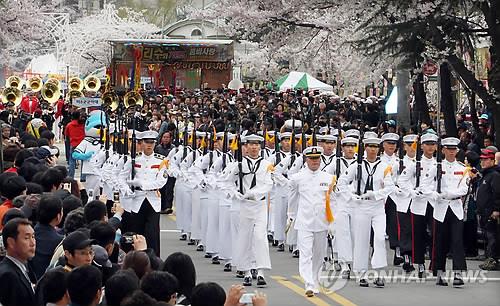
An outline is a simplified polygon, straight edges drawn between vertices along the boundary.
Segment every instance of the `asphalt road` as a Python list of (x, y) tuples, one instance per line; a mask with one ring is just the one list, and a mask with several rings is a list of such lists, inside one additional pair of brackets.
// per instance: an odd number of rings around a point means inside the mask
[[(303, 284), (298, 272), (298, 259), (294, 259), (289, 252), (278, 253), (274, 247), (270, 247), (272, 270), (266, 273), (267, 288), (260, 289), (268, 295), (269, 305), (380, 305), (388, 306), (396, 305), (498, 305), (500, 300), (500, 271), (488, 272), (480, 270), (477, 266), (482, 262), (467, 260), (469, 278), (465, 277), (466, 284), (463, 288), (439, 287), (435, 285), (435, 279), (431, 275), (424, 281), (419, 282), (416, 274), (405, 275), (400, 268), (391, 265), (385, 269), (386, 281), (386, 288), (376, 288), (372, 285), (368, 288), (362, 288), (353, 280), (345, 281), (335, 276), (333, 272), (323, 274), (326, 285), (335, 290), (323, 292), (312, 298), (305, 297)], [(178, 251), (186, 253), (191, 256), (195, 264), (197, 273), (197, 282), (213, 281), (218, 283), (227, 290), (233, 284), (241, 283), (241, 279), (236, 278), (234, 272), (223, 272), (223, 265), (212, 265), (210, 259), (204, 259), (204, 252), (197, 252), (195, 246), (188, 246), (186, 242), (178, 240), (179, 234), (175, 228), (175, 216), (161, 215), (161, 257), (165, 258), (171, 253)], [(388, 251), (388, 262), (392, 264), (393, 252)], [(247, 290), (251, 292), (257, 289), (254, 285)], [(451, 267), (451, 260), (447, 262)]]

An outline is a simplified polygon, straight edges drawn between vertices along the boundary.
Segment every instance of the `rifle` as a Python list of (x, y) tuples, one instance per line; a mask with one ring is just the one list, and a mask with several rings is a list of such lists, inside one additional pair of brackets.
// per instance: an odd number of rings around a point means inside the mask
[(264, 158), (265, 158), (265, 154), (267, 134), (267, 129), (266, 127), (263, 134), (264, 138), (264, 139), (262, 143), (261, 144), (261, 157)]
[(313, 128), (312, 139), (312, 144), (313, 146), (317, 146), (317, 141), (316, 126)]
[(421, 157), (422, 159), (421, 144), (420, 138), (421, 136), (419, 130), (420, 123), (418, 123), (417, 130), (418, 139), (417, 137), (416, 157), (416, 168), (415, 172), (416, 178), (416, 182), (415, 187), (418, 188), (420, 184), (421, 168)]
[(195, 159), (196, 160), (197, 142), (197, 138), (196, 131), (195, 127), (193, 127), (192, 138), (192, 158), (193, 156), (192, 162), (194, 163)]
[(436, 160), (437, 164), (436, 168), (437, 170), (436, 180), (437, 182), (437, 192), (440, 193), (441, 193), (441, 189), (442, 173), (442, 157), (441, 153), (442, 149), (441, 139), (440, 138), (438, 139), (437, 150)]
[(291, 143), (291, 149), (290, 147), (291, 155), (291, 159), (290, 166), (293, 165), (296, 156), (295, 155), (296, 150), (295, 147), (295, 120), (293, 115), (292, 117), (292, 131), (290, 143)]
[(188, 128), (187, 123), (184, 128), (183, 139), (183, 153), (182, 160), (184, 160), (185, 159), (187, 155), (188, 139), (189, 137), (188, 132)]
[(243, 178), (242, 161), (242, 157), (243, 159), (242, 151), (241, 136), (238, 132), (237, 139), (237, 144), (238, 148), (237, 157), (238, 167), (239, 191), (242, 195), (243, 193)]
[(341, 130), (340, 125), (339, 123), (337, 140), (336, 149), (336, 164), (335, 175), (337, 178), (338, 179), (340, 175), (341, 171), (340, 169), (341, 165), (341, 156), (342, 152), (341, 147)]
[(276, 117), (274, 120), (274, 138), (275, 144), (274, 142), (275, 156), (275, 166), (279, 164), (281, 160), (280, 151), (280, 142), (278, 138), (278, 134), (279, 132), (278, 128), (276, 124)]
[(227, 126), (224, 131), (223, 141), (222, 150), (223, 154), (222, 159), (222, 169), (225, 169), (226, 165), (226, 160), (228, 148), (228, 133)]
[[(136, 149), (136, 121), (135, 112), (133, 115), (132, 130), (131, 157), (132, 168), (131, 171), (131, 179), (134, 180), (135, 176), (135, 167)], [(131, 190), (134, 191), (134, 186), (132, 186)]]
[(209, 164), (208, 169), (210, 169), (213, 163), (213, 155), (216, 138), (217, 137), (216, 134), (215, 127), (213, 131), (211, 134), (209, 144)]
[(362, 194), (361, 190), (362, 174), (362, 167), (363, 155), (364, 147), (362, 139), (363, 139), (363, 131), (361, 126), (359, 129), (360, 133), (360, 137), (358, 142), (357, 169), (357, 187), (356, 191), (357, 195), (361, 195)]
[(399, 143), (398, 155), (399, 161), (399, 167), (398, 174), (401, 175), (403, 171), (404, 165), (404, 152), (403, 148), (404, 148), (403, 136), (400, 136)]

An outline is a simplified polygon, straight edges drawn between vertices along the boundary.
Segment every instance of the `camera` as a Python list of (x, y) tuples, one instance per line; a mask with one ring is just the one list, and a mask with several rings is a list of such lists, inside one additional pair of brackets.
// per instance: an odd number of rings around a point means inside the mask
[(252, 304), (252, 298), (256, 295), (253, 293), (245, 293), (240, 297), (239, 302), (239, 303), (244, 304)]

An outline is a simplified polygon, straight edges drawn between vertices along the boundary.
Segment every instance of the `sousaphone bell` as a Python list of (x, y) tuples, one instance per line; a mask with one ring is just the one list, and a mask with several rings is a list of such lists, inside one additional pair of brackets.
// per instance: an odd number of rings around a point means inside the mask
[(15, 107), (19, 106), (22, 100), (22, 94), (21, 90), (15, 87), (9, 87), (4, 89), (1, 96), (2, 100), (2, 103), (7, 106), (12, 105), (16, 106)]
[(41, 77), (37, 76), (34, 76), (28, 80), (28, 86), (31, 90), (33, 92), (38, 92), (42, 89), (43, 85), (43, 81)]
[(101, 85), (101, 82), (99, 78), (95, 76), (91, 75), (88, 75), (84, 80), (84, 85), (86, 90), (89, 91), (96, 92), (100, 89)]
[(138, 106), (142, 107), (144, 102), (142, 96), (136, 91), (129, 91), (124, 97), (124, 105), (126, 109), (130, 109), (129, 108)]
[(102, 99), (102, 104), (104, 108), (108, 108), (112, 111), (114, 111), (118, 108), (119, 104), (119, 98), (117, 94), (115, 92), (111, 91), (108, 91), (104, 93), (101, 99)]

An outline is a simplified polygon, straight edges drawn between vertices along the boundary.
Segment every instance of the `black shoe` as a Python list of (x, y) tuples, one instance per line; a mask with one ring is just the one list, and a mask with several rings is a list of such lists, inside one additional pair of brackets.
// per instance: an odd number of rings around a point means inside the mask
[(244, 272), (242, 271), (236, 271), (236, 278), (244, 278)]
[(414, 266), (410, 263), (409, 262), (405, 262), (404, 264), (403, 262), (403, 268), (402, 266), (403, 270), (407, 273), (410, 273), (415, 270)]
[(173, 210), (171, 209), (163, 209), (165, 210), (161, 210), (160, 213), (161, 214), (165, 214), (169, 215), (173, 213)]
[(227, 272), (231, 272), (232, 270), (231, 264), (230, 263), (226, 263), (224, 266), (224, 270), (222, 271)]
[(212, 258), (212, 264), (214, 264), (219, 265), (220, 263), (218, 256), (216, 256)]
[(190, 245), (195, 245), (196, 244), (195, 240), (192, 239), (191, 238), (187, 244)]
[(290, 245), (289, 248), (289, 252), (292, 253), (293, 251), (293, 246)]
[(453, 282), (453, 287), (460, 287), (464, 286), (464, 282), (462, 278), (458, 276), (455, 276)]
[(295, 258), (299, 258), (299, 250), (295, 250), (292, 254), (293, 256), (291, 257)]
[(275, 240), (273, 240), (272, 245), (274, 247), (280, 246), (279, 245), (279, 241)]
[(182, 241), (188, 240), (187, 239), (187, 234), (181, 234), (180, 238), (178, 239)]
[[(201, 252), (205, 251), (204, 250), (204, 246), (200, 244), (200, 245), (197, 246), (196, 251)], [(206, 257), (206, 256), (205, 254), (205, 258), (211, 258), (211, 255), (210, 257)]]
[(383, 288), (385, 285), (384, 279), (379, 277), (377, 277), (374, 282), (374, 285), (378, 288)]
[(359, 283), (360, 286), (363, 287), (369, 287), (369, 283), (368, 283), (367, 279), (361, 279)]
[(277, 253), (278, 252), (284, 252), (285, 248), (284, 243), (282, 243), (278, 245)]
[(336, 259), (334, 262), (334, 268), (336, 272), (337, 270), (337, 272), (341, 271), (342, 268), (340, 264)]
[(243, 286), (251, 286), (252, 284), (252, 278), (249, 276), (245, 277), (244, 276)]
[(273, 242), (274, 241), (274, 237), (272, 233), (268, 233), (267, 238), (269, 242)]
[(262, 288), (267, 286), (267, 284), (263, 276), (258, 276), (257, 279), (257, 286), (258, 288)]
[(418, 276), (420, 279), (425, 278), (426, 274), (425, 273), (425, 266), (420, 264), (418, 266)]
[(252, 278), (253, 279), (257, 279), (257, 271), (256, 269), (252, 269), (250, 270)]
[(307, 291), (306, 289), (305, 295), (308, 297), (313, 297), (314, 295), (314, 294), (313, 290), (308, 289)]
[(345, 270), (341, 272), (341, 275), (342, 279), (346, 279), (348, 280), (350, 279), (350, 275), (351, 271), (349, 270)]
[(437, 279), (436, 285), (441, 286), (448, 286), (448, 284), (445, 279), (439, 276)]
[(403, 257), (394, 255), (393, 264), (394, 266), (398, 266), (402, 264), (404, 262), (404, 258)]
[(212, 258), (212, 255), (208, 253), (207, 253), (203, 256), (208, 259)]

